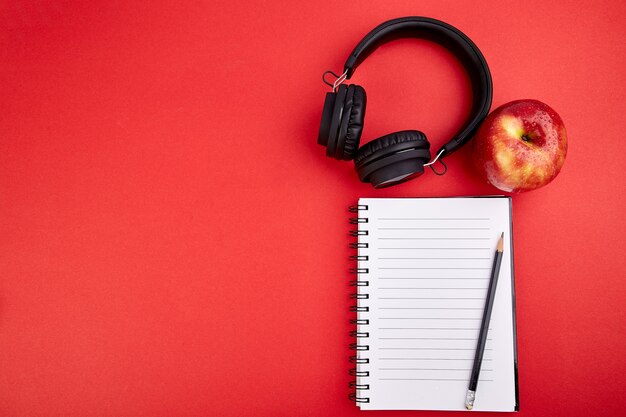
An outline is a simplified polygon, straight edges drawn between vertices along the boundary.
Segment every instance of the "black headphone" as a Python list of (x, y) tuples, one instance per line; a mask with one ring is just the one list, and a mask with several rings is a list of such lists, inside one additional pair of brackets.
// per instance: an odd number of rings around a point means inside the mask
[[(323, 76), (323, 81), (334, 89), (326, 94), (318, 140), (319, 144), (326, 147), (326, 156), (341, 160), (354, 160), (355, 168), (361, 181), (371, 183), (376, 189), (401, 183), (424, 174), (424, 166), (429, 166), (437, 174), (432, 165), (438, 160), (444, 165), (441, 159), (457, 150), (471, 138), (489, 111), (492, 99), (492, 80), (486, 61), (477, 46), (463, 33), (447, 23), (426, 17), (404, 17), (382, 23), (366, 35), (353, 50), (344, 66), (344, 72), (339, 76), (327, 70)], [(374, 140), (359, 148), (359, 143), (364, 123), (366, 104), (366, 91), (360, 86), (352, 84), (347, 86), (341, 83), (351, 78), (357, 66), (379, 46), (393, 40), (407, 37), (424, 38), (440, 44), (452, 52), (464, 66), (470, 78), (473, 92), (472, 110), (469, 118), (455, 136), (438, 151), (435, 158), (431, 163), (430, 145), (425, 135), (418, 130), (408, 130), (392, 133)], [(325, 79), (329, 73), (336, 77), (334, 83), (330, 83)]]

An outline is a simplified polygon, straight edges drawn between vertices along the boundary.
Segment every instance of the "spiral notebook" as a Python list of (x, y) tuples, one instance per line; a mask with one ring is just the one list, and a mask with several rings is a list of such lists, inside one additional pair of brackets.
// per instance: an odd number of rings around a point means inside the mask
[(358, 290), (351, 296), (356, 300), (353, 336), (357, 339), (351, 347), (357, 353), (350, 358), (354, 365), (351, 397), (362, 410), (466, 410), (464, 405), (487, 291), (495, 248), (501, 233), (505, 235), (503, 256), (497, 289), (474, 407), (474, 411), (518, 411), (518, 403), (511, 207), (511, 199), (506, 197), (460, 197), (456, 198), (432, 198), (362, 199), (349, 210), (359, 215), (349, 221), (358, 228), (350, 232), (356, 241), (350, 245), (358, 252), (353, 256), (357, 266), (351, 270), (358, 276), (351, 284)]

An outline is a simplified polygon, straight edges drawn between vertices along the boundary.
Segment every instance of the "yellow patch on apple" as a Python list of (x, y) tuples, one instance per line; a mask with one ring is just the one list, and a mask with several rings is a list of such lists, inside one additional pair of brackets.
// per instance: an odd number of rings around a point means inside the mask
[(515, 137), (521, 137), (523, 133), (523, 126), (522, 121), (518, 118), (511, 116), (506, 115), (501, 117), (501, 125), (510, 136)]
[(497, 142), (495, 152), (495, 157), (498, 165), (504, 170), (509, 171), (513, 168), (515, 161), (515, 156), (513, 151), (509, 148)]

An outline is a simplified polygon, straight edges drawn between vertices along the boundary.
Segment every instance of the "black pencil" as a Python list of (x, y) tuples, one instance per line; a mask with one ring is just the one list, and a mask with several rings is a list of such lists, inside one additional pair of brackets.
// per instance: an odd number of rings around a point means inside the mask
[(494, 301), (503, 251), (503, 239), (504, 233), (502, 233), (497, 245), (492, 268), (490, 281), (482, 319), (475, 355), (470, 381), (466, 396), (465, 405), (468, 410), (472, 410), (474, 403), (476, 390), (479, 377), (482, 360), (488, 333), (489, 324)]

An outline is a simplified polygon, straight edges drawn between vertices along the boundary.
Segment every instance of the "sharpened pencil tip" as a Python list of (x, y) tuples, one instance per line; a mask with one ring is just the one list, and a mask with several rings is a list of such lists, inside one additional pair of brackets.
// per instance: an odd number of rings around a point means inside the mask
[(500, 238), (497, 244), (497, 246), (496, 250), (499, 252), (503, 252), (503, 239), (504, 233), (502, 233)]

